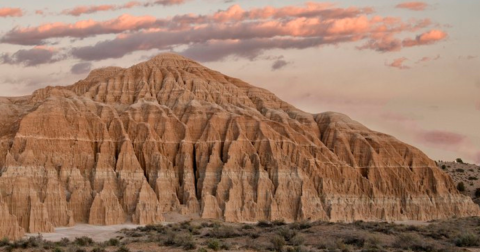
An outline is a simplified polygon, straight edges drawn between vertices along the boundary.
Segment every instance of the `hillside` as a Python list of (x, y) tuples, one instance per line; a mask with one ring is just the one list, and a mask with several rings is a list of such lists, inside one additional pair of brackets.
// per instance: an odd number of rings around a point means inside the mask
[(56, 227), (87, 223), (94, 225), (111, 225), (129, 222), (140, 225), (162, 223), (165, 213), (196, 215), (206, 219), (220, 219), (229, 222), (247, 222), (282, 219), (286, 221), (316, 220), (333, 221), (376, 220), (426, 220), (479, 215), (479, 208), (470, 198), (460, 194), (451, 178), (421, 151), (388, 135), (373, 131), (342, 114), (331, 112), (316, 114), (306, 113), (283, 101), (270, 92), (207, 68), (189, 59), (173, 54), (162, 54), (148, 61), (126, 68), (106, 68), (95, 70), (85, 79), (70, 86), (49, 87), (35, 91), (31, 96), (16, 98), (1, 98), (0, 103), (0, 227), (0, 237), (20, 238), (24, 233), (51, 232)]

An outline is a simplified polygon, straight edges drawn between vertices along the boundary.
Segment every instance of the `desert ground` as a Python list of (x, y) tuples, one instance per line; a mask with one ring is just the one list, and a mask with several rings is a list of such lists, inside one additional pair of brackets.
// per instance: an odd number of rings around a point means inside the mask
[[(267, 222), (261, 221), (255, 224), (224, 223), (217, 221), (196, 220), (160, 225), (152, 225), (137, 227), (125, 226), (112, 236), (104, 234), (123, 227), (119, 226), (90, 229), (83, 237), (60, 238), (46, 235), (34, 236), (15, 242), (4, 241), (0, 242), (0, 251), (51, 251), (80, 252), (89, 251), (93, 252), (164, 251), (340, 251), (344, 252), (353, 251), (369, 252), (380, 251), (428, 251), (432, 252), (479, 251), (480, 217), (471, 217), (424, 223), (418, 222), (407, 224), (380, 222), (368, 222), (358, 221), (353, 223), (301, 222), (288, 224), (282, 221)], [(67, 230), (78, 230), (92, 227), (80, 226), (73, 228), (59, 229), (58, 233), (67, 233)], [(86, 236), (94, 233), (99, 233), (93, 237)]]

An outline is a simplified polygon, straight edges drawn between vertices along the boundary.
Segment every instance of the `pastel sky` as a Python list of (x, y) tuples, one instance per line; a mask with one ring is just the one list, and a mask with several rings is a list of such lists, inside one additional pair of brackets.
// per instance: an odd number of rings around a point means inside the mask
[(35, 90), (46, 86), (69, 85), (87, 76), (91, 69), (109, 66), (127, 67), (145, 60), (161, 52), (173, 51), (198, 61), (206, 66), (271, 91), (284, 100), (306, 111), (314, 113), (329, 111), (341, 112), (375, 130), (390, 134), (421, 149), (435, 160), (452, 160), (460, 156), (464, 161), (480, 163), (480, 19), (480, 0), (444, 0), (415, 2), (390, 0), (334, 1), (329, 2), (288, 0), (120, 0), (48, 1), (24, 0), (20, 1), (2, 1), (0, 8), (0, 96), (19, 96), (31, 94)]

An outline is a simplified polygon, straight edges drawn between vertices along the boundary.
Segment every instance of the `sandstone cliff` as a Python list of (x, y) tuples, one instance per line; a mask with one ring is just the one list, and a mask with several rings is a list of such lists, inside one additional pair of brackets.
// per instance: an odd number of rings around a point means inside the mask
[(196, 213), (205, 218), (220, 218), (232, 222), (282, 219), (289, 221), (305, 219), (337, 220), (399, 220), (403, 219), (426, 220), (458, 216), (479, 215), (479, 208), (468, 198), (458, 193), (450, 177), (436, 167), (435, 163), (417, 149), (384, 134), (372, 131), (347, 117), (338, 113), (307, 114), (280, 100), (272, 93), (206, 68), (195, 62), (174, 54), (164, 54), (129, 68), (106, 68), (93, 71), (86, 79), (66, 87), (48, 87), (37, 91), (28, 97), (0, 99), (0, 228), (0, 234), (15, 238), (25, 232), (48, 232), (57, 226), (66, 226), (81, 222), (102, 225), (118, 224), (127, 221), (142, 224), (161, 222), (165, 212)]

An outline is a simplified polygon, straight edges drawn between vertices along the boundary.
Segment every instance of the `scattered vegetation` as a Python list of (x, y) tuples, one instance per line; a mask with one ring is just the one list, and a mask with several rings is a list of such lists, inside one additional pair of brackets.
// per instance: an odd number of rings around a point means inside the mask
[(139, 227), (132, 230), (122, 230), (117, 237), (103, 242), (96, 242), (87, 237), (80, 237), (73, 240), (63, 239), (57, 242), (45, 241), (42, 236), (32, 237), (18, 241), (0, 240), (0, 251), (16, 251), (93, 252), (164, 251), (197, 251), (201, 252), (212, 251), (244, 250), (257, 251), (329, 251), (374, 252), (419, 251), (438, 252), (447, 251), (455, 252), (463, 251), (463, 248), (480, 247), (480, 218), (476, 217), (469, 218), (457, 218), (445, 221), (435, 221), (423, 226), (402, 225), (385, 222), (369, 222), (359, 221), (352, 223), (331, 223), (319, 221), (311, 222), (306, 221), (291, 223), (276, 221), (264, 221), (256, 225), (213, 222), (188, 222), (165, 225)]
[(459, 182), (457, 185), (457, 190), (461, 192), (464, 192), (465, 190), (465, 186), (463, 182)]
[(463, 160), (461, 158), (457, 158), (456, 161), (458, 163), (464, 164)]

